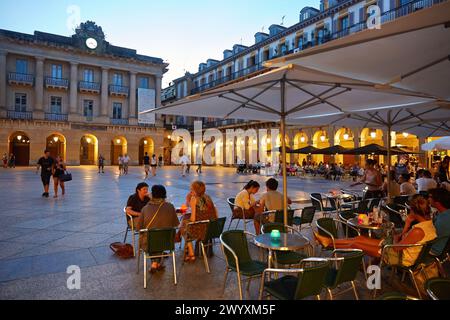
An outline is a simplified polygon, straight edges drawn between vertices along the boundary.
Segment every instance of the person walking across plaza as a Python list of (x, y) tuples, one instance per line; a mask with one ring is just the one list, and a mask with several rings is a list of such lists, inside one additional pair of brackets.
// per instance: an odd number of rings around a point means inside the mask
[(123, 159), (122, 155), (119, 155), (118, 159), (116, 160), (118, 160), (119, 176), (121, 176), (122, 175), (124, 171), (123, 170)]
[(159, 155), (158, 160), (158, 166), (161, 168), (163, 165), (163, 159), (162, 155)]
[(99, 155), (98, 160), (98, 173), (104, 173), (104, 164), (105, 158), (101, 155)]
[(144, 180), (148, 178), (148, 176), (150, 169), (150, 158), (147, 151), (145, 154), (143, 158), (144, 168), (145, 176)]
[(153, 154), (151, 160), (151, 164), (152, 176), (155, 177), (156, 175), (157, 163), (157, 159), (155, 154)]
[(40, 167), (41, 169), (41, 180), (43, 184), (44, 188), (44, 192), (41, 196), (49, 198), (49, 189), (50, 179), (52, 175), (52, 172), (55, 161), (51, 156), (50, 158), (50, 153), (49, 149), (44, 151), (44, 156), (39, 159), (37, 163), (37, 167), (36, 174), (38, 173)]
[(123, 171), (124, 175), (127, 175), (128, 173), (129, 163), (131, 159), (130, 158), (128, 155), (129, 154), (125, 154), (122, 160), (123, 164)]
[(15, 168), (15, 155), (12, 153), (11, 152), (8, 163), (9, 168)]
[(54, 198), (58, 198), (58, 186), (62, 187), (61, 188), (62, 194), (64, 197), (65, 193), (65, 186), (64, 181), (60, 181), (60, 176), (64, 174), (66, 169), (66, 167), (64, 163), (62, 158), (58, 155), (55, 159), (55, 161), (53, 169), (54, 192)]
[(8, 160), (8, 156), (5, 152), (2, 159), (3, 163), (3, 168), (7, 168)]
[(180, 158), (180, 164), (182, 168), (182, 177), (185, 177), (186, 175), (187, 170), (189, 161), (189, 159), (186, 154), (182, 154), (184, 155)]

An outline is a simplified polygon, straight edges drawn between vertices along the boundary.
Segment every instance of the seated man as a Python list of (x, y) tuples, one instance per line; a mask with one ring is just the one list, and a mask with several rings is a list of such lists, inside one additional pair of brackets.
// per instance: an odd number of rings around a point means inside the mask
[(150, 199), (149, 194), (148, 188), (149, 188), (148, 184), (144, 183), (139, 183), (136, 188), (136, 193), (130, 196), (127, 202), (126, 209), (126, 213), (134, 218), (138, 218), (139, 217), (143, 207), (148, 203)]
[[(154, 185), (151, 190), (151, 197), (146, 206), (142, 208), (142, 212), (136, 222), (136, 226), (137, 230), (148, 229), (148, 230), (155, 229), (174, 228), (179, 226), (179, 221), (174, 206), (170, 203), (165, 201), (167, 195), (165, 187), (161, 185)], [(159, 271), (164, 270), (164, 267), (161, 263), (161, 259), (153, 259), (150, 271), (152, 273)], [(141, 233), (139, 239), (139, 248), (146, 248), (148, 244), (147, 241), (147, 233)]]
[(410, 181), (411, 178), (409, 174), (402, 174), (399, 179), (400, 187), (400, 194), (402, 195), (406, 195), (411, 196), (416, 194), (417, 192), (415, 188), (411, 182)]
[[(267, 191), (261, 197), (259, 201), (261, 207), (262, 207), (269, 211), (273, 211), (274, 210), (279, 211), (283, 210), (283, 194), (277, 191), (279, 183), (276, 179), (270, 178), (266, 183)], [(292, 202), (288, 197), (288, 204), (289, 206)]]
[(438, 210), (438, 215), (434, 218), (433, 222), (436, 230), (438, 239), (431, 249), (430, 253), (435, 256), (438, 256), (442, 254), (445, 247), (450, 236), (450, 192), (446, 190), (441, 188), (442, 189), (433, 189), (429, 190), (429, 195), (430, 205)]

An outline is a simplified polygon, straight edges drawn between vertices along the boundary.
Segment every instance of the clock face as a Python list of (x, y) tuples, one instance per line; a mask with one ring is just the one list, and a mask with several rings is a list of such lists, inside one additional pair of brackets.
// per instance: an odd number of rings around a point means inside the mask
[(88, 48), (93, 50), (97, 48), (97, 41), (93, 38), (88, 38), (86, 41), (86, 45)]

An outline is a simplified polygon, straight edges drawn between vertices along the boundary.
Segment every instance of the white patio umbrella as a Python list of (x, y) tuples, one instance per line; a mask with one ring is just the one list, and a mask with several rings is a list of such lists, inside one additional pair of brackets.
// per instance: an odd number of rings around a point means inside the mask
[(422, 145), (422, 150), (427, 151), (435, 151), (433, 150), (442, 151), (450, 150), (450, 136), (447, 136), (428, 143)]
[(383, 24), (380, 29), (364, 30), (297, 53), (278, 58), (267, 62), (265, 66), (274, 67), (279, 67), (289, 64), (294, 64), (317, 70), (326, 71), (330, 73), (380, 84), (380, 86), (402, 88), (411, 91), (425, 93), (443, 100), (450, 100), (450, 1), (434, 5), (428, 8), (424, 8), (408, 15)]
[[(154, 112), (160, 114), (253, 120), (268, 121), (280, 121), (280, 134), (284, 138), (286, 120), (309, 116), (325, 115), (334, 113), (355, 112), (362, 109), (373, 110), (392, 105), (398, 105), (407, 106), (420, 104), (425, 105), (435, 101), (426, 95), (411, 93), (403, 89), (389, 88), (377, 88), (373, 83), (347, 78), (292, 65), (288, 65), (252, 78), (227, 85), (210, 91), (204, 92), (144, 113)], [(287, 220), (287, 191), (286, 168), (286, 140), (281, 138), (284, 204), (285, 223)]]

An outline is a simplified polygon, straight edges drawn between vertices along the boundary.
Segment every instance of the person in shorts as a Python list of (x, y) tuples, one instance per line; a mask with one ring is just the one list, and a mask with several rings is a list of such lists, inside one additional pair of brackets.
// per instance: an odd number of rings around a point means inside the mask
[(153, 154), (151, 160), (151, 164), (152, 176), (156, 176), (157, 163), (157, 159), (155, 154)]
[(49, 198), (49, 189), (50, 179), (52, 175), (53, 167), (55, 162), (53, 158), (49, 156), (51, 155), (49, 150), (45, 150), (44, 152), (44, 156), (39, 159), (37, 163), (37, 168), (36, 175), (38, 172), (40, 167), (41, 169), (41, 180), (43, 184), (44, 188), (44, 192), (41, 196)]
[(60, 181), (60, 176), (64, 174), (66, 170), (66, 167), (64, 163), (62, 158), (58, 155), (55, 159), (55, 162), (53, 168), (54, 191), (54, 198), (58, 198), (58, 186), (60, 186), (62, 193), (63, 197), (65, 194), (65, 186), (64, 181)]
[(145, 152), (145, 154), (143, 158), (144, 168), (145, 174), (145, 178), (143, 179), (147, 179), (148, 177), (148, 176), (150, 169), (150, 158), (147, 152)]
[(105, 159), (101, 154), (98, 158), (98, 173), (104, 173), (104, 165)]
[(122, 159), (123, 165), (123, 172), (126, 176), (128, 174), (128, 170), (129, 166), (130, 158), (126, 153)]

